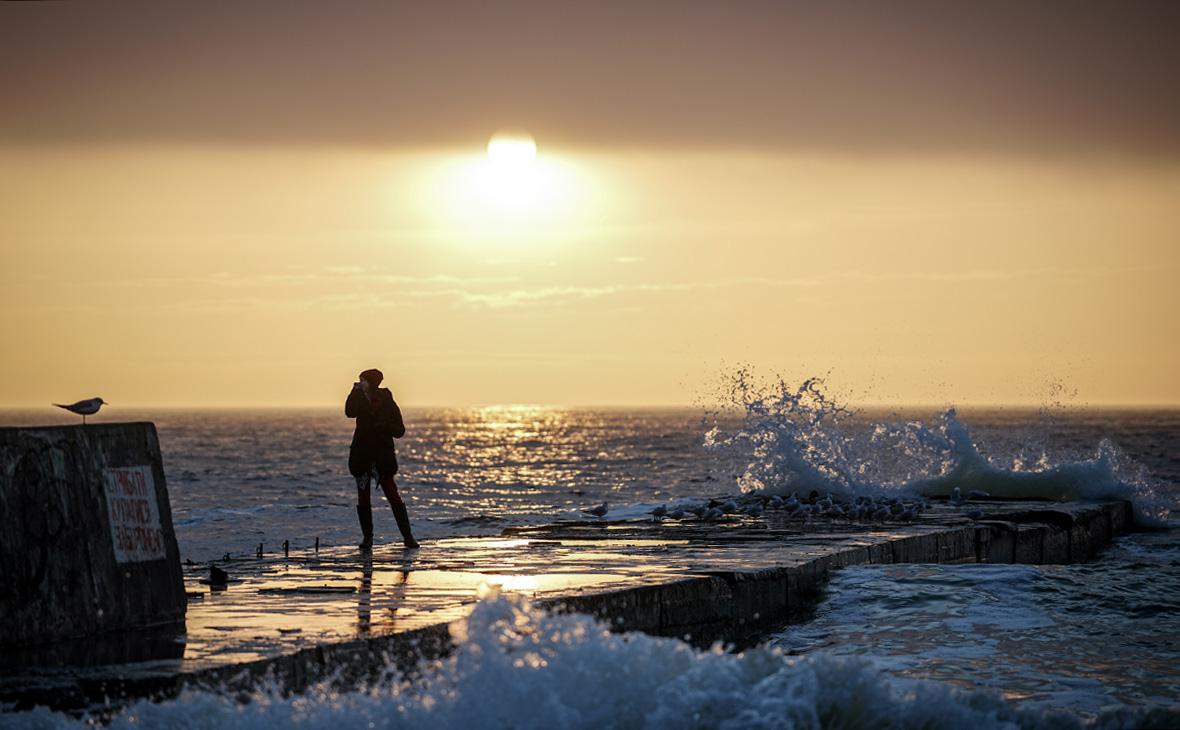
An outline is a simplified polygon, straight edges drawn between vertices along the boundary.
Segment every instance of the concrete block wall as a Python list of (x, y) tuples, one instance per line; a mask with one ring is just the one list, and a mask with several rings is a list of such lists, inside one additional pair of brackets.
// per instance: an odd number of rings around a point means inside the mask
[(0, 614), (0, 646), (33, 645), (109, 631), (184, 622), (186, 598), (156, 428), (150, 423), (120, 423), (95, 425), (0, 429)]

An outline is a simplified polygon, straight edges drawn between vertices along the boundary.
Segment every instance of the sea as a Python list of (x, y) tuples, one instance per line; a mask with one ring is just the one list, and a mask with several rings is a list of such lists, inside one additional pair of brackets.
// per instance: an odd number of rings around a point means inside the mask
[[(851, 728), (1178, 727), (1180, 717), (1180, 411), (1091, 409), (1054, 404), (1032, 409), (856, 409), (835, 403), (819, 382), (756, 388), (738, 379), (722, 403), (680, 409), (593, 409), (522, 406), (451, 409), (404, 408), (408, 434), (398, 443), (399, 483), (419, 539), (497, 533), (509, 526), (588, 518), (581, 510), (607, 502), (609, 519), (644, 519), (653, 508), (743, 492), (782, 494), (811, 487), (839, 494), (944, 493), (957, 484), (1003, 496), (1075, 500), (1121, 497), (1134, 502), (1137, 530), (1120, 538), (1091, 563), (1061, 566), (991, 565), (885, 565), (853, 567), (835, 573), (808, 620), (769, 630), (759, 645), (739, 651), (720, 645), (704, 651), (676, 639), (611, 633), (584, 615), (548, 615), (520, 597), (488, 592), (457, 630), (461, 640), (452, 656), (422, 666), (411, 683), (393, 671), (372, 685), (349, 691), (327, 685), (287, 698), (263, 684), (252, 697), (193, 691), (171, 700), (131, 704), (110, 720), (111, 727), (496, 728)], [(111, 407), (93, 421), (151, 420), (158, 426), (181, 558), (201, 562), (289, 542), (293, 548), (356, 542), (355, 485), (346, 468), (352, 425), (341, 408), (246, 410), (203, 409), (126, 411)], [(0, 715), (0, 727), (70, 728), (89, 720), (42, 709)], [(70, 417), (47, 410), (0, 412), (2, 425), (69, 423)], [(391, 520), (378, 521), (378, 543), (398, 540)]]

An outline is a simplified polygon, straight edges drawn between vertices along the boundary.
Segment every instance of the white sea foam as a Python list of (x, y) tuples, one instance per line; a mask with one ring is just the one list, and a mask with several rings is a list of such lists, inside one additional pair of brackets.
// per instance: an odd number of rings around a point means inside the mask
[(1158, 485), (1126, 458), (1112, 441), (1101, 440), (1091, 458), (1055, 460), (1044, 450), (1033, 460), (1026, 453), (1009, 457), (1006, 465), (983, 454), (953, 407), (932, 422), (866, 423), (855, 412), (840, 405), (829, 394), (822, 380), (813, 377), (795, 387), (781, 380), (771, 385), (757, 384), (747, 370), (736, 373), (722, 405), (743, 412), (741, 426), (730, 433), (717, 424), (706, 434), (706, 447), (747, 454), (748, 463), (738, 482), (743, 491), (782, 495), (813, 490), (845, 495), (903, 491), (928, 496), (949, 496), (956, 487), (965, 495), (975, 489), (996, 497), (1065, 500), (1127, 499), (1133, 503), (1137, 522), (1145, 526), (1165, 527), (1171, 510), (1177, 508)]
[[(586, 615), (550, 615), (521, 598), (490, 593), (476, 606), (469, 619), (453, 627), (459, 644), (452, 656), (428, 666), (412, 685), (391, 678), (360, 690), (343, 692), (324, 685), (302, 695), (287, 698), (264, 686), (245, 704), (229, 695), (202, 691), (159, 703), (139, 702), (114, 717), (111, 728), (266, 728), (295, 726), (303, 728), (635, 728), (952, 728), (1079, 727), (1082, 723), (1072, 716), (1022, 710), (993, 693), (960, 691), (936, 682), (895, 679), (861, 661), (822, 655), (791, 659), (775, 649), (760, 648), (741, 654), (697, 650), (682, 641), (636, 634), (614, 635)], [(66, 728), (78, 725), (72, 718), (40, 709), (35, 712), (0, 717), (0, 724), (25, 728)], [(1101, 717), (1100, 725), (1123, 726), (1178, 719), (1120, 714)]]

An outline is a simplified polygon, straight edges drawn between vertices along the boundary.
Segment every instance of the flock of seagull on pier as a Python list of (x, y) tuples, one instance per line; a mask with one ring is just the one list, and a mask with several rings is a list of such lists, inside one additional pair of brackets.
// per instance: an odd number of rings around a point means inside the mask
[[(806, 521), (817, 519), (856, 522), (912, 522), (932, 506), (926, 497), (891, 495), (844, 497), (828, 493), (822, 496), (815, 490), (803, 498), (795, 491), (788, 497), (758, 494), (716, 499), (698, 503), (680, 503), (673, 506), (659, 505), (648, 513), (656, 520), (681, 520), (692, 519), (711, 522), (724, 521), (742, 516), (759, 517), (768, 512), (783, 512), (788, 518)], [(966, 505), (973, 499), (981, 499), (989, 496), (986, 492), (972, 491), (965, 499), (956, 486), (947, 501), (956, 508)], [(605, 517), (610, 508), (607, 502), (581, 511), (595, 517)], [(965, 514), (972, 520), (982, 519), (984, 514), (981, 510), (973, 509)]]

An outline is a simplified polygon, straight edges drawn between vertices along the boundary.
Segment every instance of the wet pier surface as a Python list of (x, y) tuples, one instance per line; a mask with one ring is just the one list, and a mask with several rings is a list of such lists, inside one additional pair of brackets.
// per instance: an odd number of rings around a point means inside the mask
[(398, 546), (379, 546), (370, 553), (342, 547), (216, 562), (231, 578), (224, 589), (208, 586), (209, 566), (193, 565), (184, 568), (189, 599), (186, 627), (30, 649), (14, 656), (0, 679), (0, 702), (26, 704), (51, 696), (61, 705), (85, 704), (100, 693), (141, 694), (174, 689), (185, 683), (213, 684), (268, 674), (294, 689), (347, 665), (372, 668), (391, 656), (407, 660), (446, 651), (448, 624), (467, 615), (483, 586), (496, 586), (553, 606), (596, 614), (617, 628), (710, 641), (717, 637), (739, 642), (785, 620), (812, 602), (830, 571), (852, 564), (912, 562), (992, 562), (1069, 563), (1091, 558), (1116, 535), (1131, 527), (1130, 505), (1120, 502), (1094, 504), (996, 501), (973, 504), (986, 513), (982, 520), (969, 519), (962, 508), (939, 504), (910, 523), (806, 522), (773, 512), (757, 517), (732, 517), (723, 522), (681, 521), (575, 522), (509, 530), (501, 536), (441, 539), (410, 552)]

